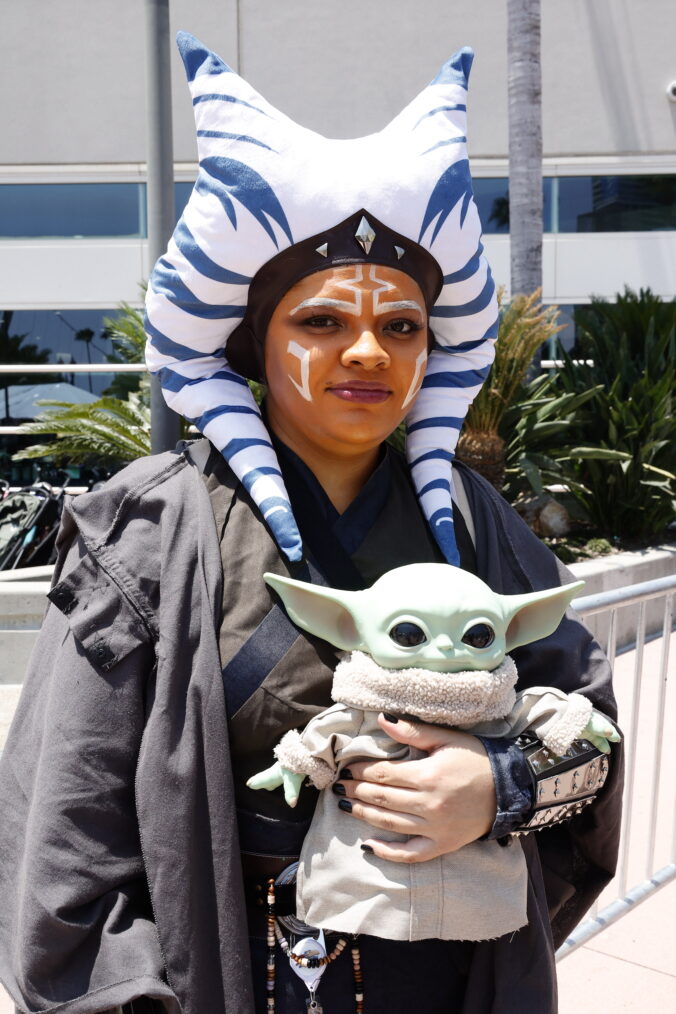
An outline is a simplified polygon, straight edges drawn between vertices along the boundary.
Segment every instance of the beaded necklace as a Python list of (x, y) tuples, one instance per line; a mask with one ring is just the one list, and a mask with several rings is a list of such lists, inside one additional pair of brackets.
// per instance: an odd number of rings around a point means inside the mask
[[(267, 1014), (275, 1014), (275, 1004), (276, 942), (288, 959), (300, 967), (312, 969), (324, 968), (337, 959), (347, 946), (348, 940), (341, 937), (331, 952), (322, 957), (295, 954), (283, 933), (275, 914), (275, 880), (270, 878), (267, 885), (267, 970), (266, 974)], [(361, 957), (356, 934), (353, 938), (351, 951), (355, 992), (355, 1014), (363, 1014), (364, 1006), (363, 979), (361, 968)], [(308, 1004), (308, 1014), (322, 1014), (322, 1010), (315, 996), (315, 989), (308, 986), (310, 997)]]

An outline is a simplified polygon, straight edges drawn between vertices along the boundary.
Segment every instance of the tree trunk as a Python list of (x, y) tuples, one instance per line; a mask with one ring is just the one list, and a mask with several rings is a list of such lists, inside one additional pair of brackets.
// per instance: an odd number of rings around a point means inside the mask
[(521, 293), (530, 293), (542, 286), (542, 235), (543, 231), (542, 166), (541, 61), (540, 0), (507, 0), (508, 27), (507, 32), (508, 56), (509, 146), (509, 206), (511, 261), (511, 296)]

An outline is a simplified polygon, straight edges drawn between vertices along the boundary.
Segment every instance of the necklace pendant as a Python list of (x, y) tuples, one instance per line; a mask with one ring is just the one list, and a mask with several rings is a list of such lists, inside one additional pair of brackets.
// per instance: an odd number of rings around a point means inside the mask
[(310, 989), (310, 997), (306, 999), (306, 1004), (307, 1014), (323, 1014), (323, 1008), (316, 994), (314, 989)]

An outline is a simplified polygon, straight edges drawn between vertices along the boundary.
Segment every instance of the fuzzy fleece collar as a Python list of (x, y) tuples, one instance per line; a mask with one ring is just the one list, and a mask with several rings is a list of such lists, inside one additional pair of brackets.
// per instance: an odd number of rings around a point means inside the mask
[(418, 668), (391, 670), (380, 667), (371, 657), (357, 650), (336, 667), (332, 689), (333, 701), (365, 711), (387, 711), (397, 714), (409, 714), (428, 722), (458, 726), (470, 726), (478, 722), (505, 717), (515, 704), (516, 667), (512, 659), (507, 655), (501, 665), (491, 671), (465, 671), (457, 673), (440, 673)]

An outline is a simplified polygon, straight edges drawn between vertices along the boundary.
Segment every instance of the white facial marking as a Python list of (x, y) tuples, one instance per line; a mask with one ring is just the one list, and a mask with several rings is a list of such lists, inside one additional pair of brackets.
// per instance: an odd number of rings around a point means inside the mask
[[(356, 295), (353, 302), (324, 297), (314, 297), (304, 300), (290, 311), (290, 316), (294, 316), (303, 309), (318, 307), (335, 308), (356, 316), (361, 315), (364, 290), (360, 283), (364, 280), (363, 270), (364, 266), (360, 264), (355, 266), (355, 272), (353, 277), (336, 283), (338, 287), (350, 289)], [(371, 290), (373, 303), (373, 312), (378, 315), (397, 310), (415, 310), (424, 315), (423, 308), (415, 300), (381, 301), (381, 294), (395, 290), (397, 285), (377, 277), (377, 265), (369, 265), (369, 280), (375, 282), (377, 287)]]
[(371, 265), (369, 269), (369, 279), (377, 284), (378, 288), (372, 290), (373, 306), (373, 310), (374, 314), (383, 314), (391, 311), (413, 309), (423, 313), (422, 307), (415, 301), (411, 300), (385, 301), (381, 302), (381, 293), (389, 292), (396, 289), (396, 285), (378, 277), (376, 265)]
[(300, 360), (300, 385), (289, 373), (287, 376), (302, 397), (308, 402), (312, 402), (312, 398), (309, 387), (309, 374), (311, 351), (305, 348), (295, 341), (289, 341), (287, 348), (287, 352)]
[(422, 376), (428, 355), (426, 347), (419, 353), (415, 363), (415, 371), (408, 391), (401, 407), (404, 408), (411, 402), (418, 392), (422, 381)]
[(352, 314), (356, 313), (355, 304), (326, 297), (328, 298), (310, 298), (303, 301), (290, 311), (290, 316), (293, 316), (304, 308), (320, 307), (322, 308), (326, 307), (339, 309)]

